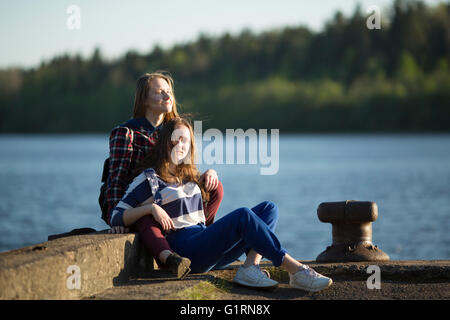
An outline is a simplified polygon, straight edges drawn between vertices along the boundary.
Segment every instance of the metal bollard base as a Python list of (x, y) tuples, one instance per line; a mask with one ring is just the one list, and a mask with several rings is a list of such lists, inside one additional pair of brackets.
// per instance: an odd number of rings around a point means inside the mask
[(328, 246), (325, 251), (319, 254), (316, 259), (317, 262), (350, 262), (373, 261), (389, 261), (389, 256), (375, 245), (369, 242), (361, 242), (363, 243), (351, 244), (343, 244)]

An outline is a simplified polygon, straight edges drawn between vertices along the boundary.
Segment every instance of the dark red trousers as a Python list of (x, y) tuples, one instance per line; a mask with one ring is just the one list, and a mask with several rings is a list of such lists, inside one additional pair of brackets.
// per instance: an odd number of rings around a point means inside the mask
[[(137, 221), (131, 227), (131, 232), (139, 232), (139, 237), (151, 256), (153, 256), (158, 262), (159, 258), (159, 255), (162, 251), (171, 249), (163, 234), (161, 226), (151, 215), (146, 215)], [(218, 210), (223, 197), (223, 187), (221, 182), (219, 181), (218, 187), (213, 191), (210, 192), (210, 200), (204, 209), (206, 220), (206, 226), (211, 225), (214, 221), (215, 216)]]

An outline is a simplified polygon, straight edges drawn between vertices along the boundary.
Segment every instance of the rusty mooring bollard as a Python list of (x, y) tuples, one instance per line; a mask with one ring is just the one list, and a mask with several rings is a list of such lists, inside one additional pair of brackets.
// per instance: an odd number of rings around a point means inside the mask
[(384, 261), (389, 260), (389, 256), (372, 243), (372, 222), (376, 221), (378, 214), (378, 208), (375, 202), (347, 200), (339, 202), (325, 202), (320, 204), (317, 210), (318, 217), (320, 221), (332, 224), (332, 237), (333, 241), (332, 245), (326, 248), (315, 260), (319, 262), (339, 262), (362, 261)]

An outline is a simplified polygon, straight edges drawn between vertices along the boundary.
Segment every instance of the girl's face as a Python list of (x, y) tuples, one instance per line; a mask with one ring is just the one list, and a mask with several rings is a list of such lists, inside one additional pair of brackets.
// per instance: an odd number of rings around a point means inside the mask
[(167, 113), (172, 111), (173, 105), (173, 94), (170, 86), (166, 80), (159, 77), (154, 77), (150, 82), (148, 95), (147, 106), (148, 110), (153, 113), (159, 115), (163, 113)]
[(190, 157), (186, 158), (190, 154), (191, 144), (191, 133), (188, 127), (184, 125), (178, 125), (172, 133), (171, 139), (172, 143), (171, 158), (172, 162), (177, 165), (181, 163), (185, 159), (189, 161)]

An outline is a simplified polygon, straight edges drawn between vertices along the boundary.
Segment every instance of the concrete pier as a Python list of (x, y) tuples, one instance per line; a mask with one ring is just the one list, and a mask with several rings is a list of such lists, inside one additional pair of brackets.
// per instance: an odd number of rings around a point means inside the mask
[[(301, 261), (311, 266), (319, 272), (332, 278), (334, 282), (331, 287), (317, 293), (311, 293), (290, 288), (288, 284), (288, 274), (279, 268), (272, 267), (270, 263), (263, 263), (263, 267), (267, 268), (273, 278), (281, 283), (274, 291), (263, 291), (237, 286), (231, 282), (240, 263), (234, 263), (228, 269), (199, 274), (190, 274), (183, 282), (173, 278), (167, 271), (159, 268), (142, 246), (136, 234), (108, 234), (103, 231), (86, 235), (72, 236), (58, 239), (15, 250), (0, 253), (0, 299), (135, 299), (169, 300), (186, 299), (218, 300), (263, 299), (303, 300), (312, 299), (433, 299), (446, 300), (450, 299), (450, 260), (418, 261), (397, 261), (342, 263), (319, 263), (312, 261)], [(379, 271), (380, 288), (373, 288), (374, 271), (368, 267), (374, 264)]]
[(154, 261), (146, 252), (140, 243), (136, 234), (107, 234), (106, 230), (86, 235), (65, 237), (15, 250), (0, 253), (0, 299), (78, 299), (101, 292), (125, 281), (145, 271), (152, 271), (155, 266)]

